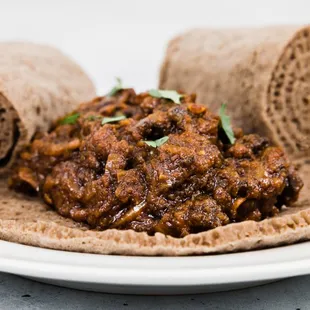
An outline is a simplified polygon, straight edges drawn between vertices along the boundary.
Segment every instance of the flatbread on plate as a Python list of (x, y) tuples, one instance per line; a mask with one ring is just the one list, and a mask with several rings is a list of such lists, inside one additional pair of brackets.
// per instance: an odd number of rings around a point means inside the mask
[(136, 232), (132, 230), (121, 230), (111, 229), (103, 231), (96, 231), (88, 229), (86, 225), (80, 224), (60, 216), (37, 198), (33, 198), (8, 190), (4, 180), (0, 184), (0, 239), (15, 242), (52, 249), (92, 253), (107, 254), (140, 255), (164, 255), (168, 256), (231, 252), (255, 249), (293, 243), (298, 241), (310, 239), (310, 201), (304, 200), (293, 208), (289, 208), (276, 217), (264, 220), (260, 222), (248, 221), (225, 226), (201, 233), (189, 235), (183, 238), (176, 238), (158, 233), (153, 236), (149, 236), (144, 232)]

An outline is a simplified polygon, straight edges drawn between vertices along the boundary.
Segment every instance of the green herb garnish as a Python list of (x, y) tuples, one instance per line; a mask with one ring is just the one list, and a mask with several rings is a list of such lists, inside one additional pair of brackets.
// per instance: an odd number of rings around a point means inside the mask
[(127, 118), (126, 117), (125, 115), (118, 115), (120, 116), (110, 117), (104, 117), (102, 120), (101, 124), (103, 125), (107, 123), (116, 122)]
[(103, 118), (101, 117), (103, 116), (94, 115), (90, 115), (92, 116), (88, 116), (87, 119), (87, 120), (91, 121), (95, 121), (95, 120)]
[(229, 116), (225, 114), (226, 106), (226, 104), (222, 104), (219, 113), (221, 122), (221, 126), (223, 129), (231, 144), (234, 144), (236, 139), (235, 139), (231, 124), (230, 118)]
[(106, 96), (110, 97), (115, 95), (118, 92), (123, 89), (122, 81), (118, 76), (116, 79), (117, 83)]
[(146, 144), (154, 148), (160, 147), (162, 145), (167, 142), (169, 138), (168, 136), (165, 136), (161, 138), (153, 141), (144, 141)]
[(182, 103), (180, 101), (180, 99), (185, 96), (180, 94), (174, 90), (159, 90), (153, 89), (149, 91), (149, 93), (152, 97), (159, 98), (163, 98), (168, 99), (173, 101), (174, 103), (178, 104)]
[(79, 113), (75, 113), (75, 114), (70, 115), (60, 121), (61, 126), (62, 125), (67, 124), (75, 124), (80, 115)]

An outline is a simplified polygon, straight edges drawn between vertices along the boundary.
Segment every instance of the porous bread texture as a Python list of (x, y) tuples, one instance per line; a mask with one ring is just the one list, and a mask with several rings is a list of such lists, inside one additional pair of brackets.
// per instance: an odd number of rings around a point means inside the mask
[(158, 233), (153, 236), (131, 230), (124, 231), (112, 229), (101, 231), (89, 230), (87, 226), (62, 217), (47, 207), (40, 199), (27, 197), (8, 190), (2, 180), (0, 184), (0, 239), (35, 246), (53, 249), (102, 254), (141, 255), (160, 255), (171, 256), (234, 252), (288, 244), (299, 241), (310, 239), (310, 201), (303, 201), (299, 204), (282, 212), (279, 216), (258, 222), (250, 221), (232, 224), (201, 233), (189, 235), (183, 238), (176, 238)]
[(163, 89), (175, 89), (197, 94), (197, 101), (208, 105), (212, 111), (217, 112), (224, 101), (228, 104), (228, 112), (232, 117), (233, 124), (244, 129), (246, 133), (257, 133), (269, 137), (274, 143), (283, 147), (291, 159), (309, 165), (310, 151), (310, 26), (273, 26), (272, 27), (241, 29), (200, 29), (192, 30), (177, 37), (169, 42), (165, 58), (161, 69), (159, 87)]
[(34, 134), (38, 130), (48, 130), (54, 120), (73, 110), (81, 102), (92, 99), (95, 95), (95, 90), (94, 86), (88, 77), (79, 66), (55, 48), (38, 44), (18, 42), (9, 42), (7, 43), (0, 43), (0, 174), (6, 173), (12, 164), (17, 153), (24, 144), (30, 141)]

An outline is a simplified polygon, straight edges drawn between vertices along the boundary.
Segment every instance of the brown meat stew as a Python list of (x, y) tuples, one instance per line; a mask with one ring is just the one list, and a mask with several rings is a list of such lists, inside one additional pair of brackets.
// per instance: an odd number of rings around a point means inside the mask
[[(101, 230), (110, 228), (125, 229), (132, 229), (139, 232), (144, 231), (151, 235), (157, 232), (178, 237), (207, 230), (230, 223), (248, 220), (258, 221), (276, 215), (284, 205), (289, 206), (296, 200), (303, 184), (280, 147), (270, 146), (268, 139), (255, 134), (243, 135), (241, 130), (234, 130), (236, 142), (231, 146), (220, 124), (219, 117), (211, 113), (205, 105), (195, 104), (195, 95), (184, 95), (179, 105), (168, 99), (154, 98), (147, 93), (137, 94), (131, 89), (123, 89), (112, 97), (101, 97), (80, 106), (72, 115), (68, 125), (60, 120), (49, 133), (38, 134), (34, 139), (21, 153), (10, 181), (10, 186), (18, 190), (30, 193), (38, 192), (47, 204), (54, 208), (63, 216), (88, 224), (90, 228)], [(155, 147), (144, 141), (154, 141), (163, 137), (169, 137), (162, 145)], [(113, 117), (123, 115), (128, 118), (109, 122), (102, 124), (103, 117)]]

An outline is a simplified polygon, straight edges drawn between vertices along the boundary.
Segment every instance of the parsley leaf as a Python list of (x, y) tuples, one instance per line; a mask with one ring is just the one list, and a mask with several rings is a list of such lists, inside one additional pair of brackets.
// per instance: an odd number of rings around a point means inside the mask
[(182, 103), (180, 101), (180, 99), (185, 96), (180, 94), (174, 90), (162, 90), (152, 89), (149, 91), (149, 95), (156, 98), (163, 98), (172, 100), (174, 103), (178, 104)]
[(116, 122), (127, 118), (126, 117), (125, 115), (118, 115), (120, 116), (110, 117), (104, 117), (102, 120), (101, 125), (103, 125), (107, 123)]
[(160, 147), (162, 145), (167, 142), (169, 138), (168, 136), (165, 136), (161, 138), (153, 141), (144, 141), (146, 144), (154, 148)]
[(236, 139), (235, 139), (231, 124), (230, 118), (229, 116), (225, 114), (226, 106), (226, 104), (222, 104), (220, 109), (219, 116), (220, 114), (221, 125), (223, 129), (231, 144), (234, 144)]
[(122, 81), (118, 76), (116, 79), (117, 83), (116, 86), (113, 87), (109, 93), (108, 92), (106, 96), (110, 97), (116, 95), (116, 93), (123, 89)]
[(75, 114), (70, 115), (65, 118), (59, 121), (61, 122), (58, 122), (62, 125), (67, 124), (75, 124), (77, 120), (80, 116), (80, 114), (79, 113), (75, 113)]

